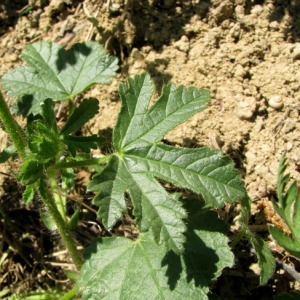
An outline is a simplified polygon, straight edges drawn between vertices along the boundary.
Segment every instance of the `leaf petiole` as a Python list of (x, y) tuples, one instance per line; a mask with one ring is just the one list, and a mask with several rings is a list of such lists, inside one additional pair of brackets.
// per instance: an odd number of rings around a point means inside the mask
[(85, 167), (95, 165), (104, 164), (109, 161), (112, 155), (108, 155), (108, 156), (97, 158), (93, 158), (84, 160), (74, 161), (59, 161), (53, 166), (55, 170), (56, 169), (61, 170), (59, 169), (74, 168)]

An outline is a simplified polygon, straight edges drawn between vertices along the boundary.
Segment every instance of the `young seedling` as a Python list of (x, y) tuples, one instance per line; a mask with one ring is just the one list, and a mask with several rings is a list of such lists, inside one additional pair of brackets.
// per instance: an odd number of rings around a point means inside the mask
[[(161, 95), (154, 105), (148, 106), (155, 88), (147, 72), (127, 79), (127, 83), (119, 85), (121, 108), (112, 138), (113, 153), (102, 158), (90, 158), (90, 150), (101, 146), (102, 138), (95, 135), (85, 137), (73, 135), (75, 131), (81, 127), (98, 112), (98, 100), (91, 98), (83, 100), (79, 105), (74, 102), (75, 97), (96, 83), (108, 84), (111, 77), (115, 76), (117, 62), (115, 58), (107, 56), (105, 51), (95, 42), (77, 44), (68, 51), (53, 43), (39, 42), (26, 47), (22, 56), (29, 66), (21, 66), (7, 73), (0, 82), (10, 96), (20, 96), (14, 106), (14, 111), (27, 117), (27, 126), (23, 129), (16, 122), (10, 113), (2, 96), (0, 98), (0, 117), (22, 161), (18, 178), (26, 187), (24, 198), (28, 203), (33, 197), (34, 191), (38, 192), (45, 205), (53, 224), (58, 230), (80, 273), (76, 287), (69, 294), (82, 293), (82, 299), (167, 299), (171, 298), (207, 299), (210, 283), (220, 275), (223, 268), (233, 266), (234, 258), (229, 246), (226, 226), (209, 207), (220, 208), (226, 202), (241, 201), (242, 209), (240, 224), (257, 251), (263, 275), (261, 282), (265, 283), (273, 271), (273, 262), (265, 243), (250, 232), (247, 227), (250, 209), (249, 199), (239, 172), (235, 169), (232, 161), (218, 150), (212, 150), (206, 147), (193, 149), (168, 146), (162, 142), (163, 136), (175, 127), (206, 107), (209, 97), (209, 91), (170, 84), (163, 87)], [(69, 220), (66, 214), (66, 199), (61, 196), (59, 184), (72, 188), (72, 175), (79, 167), (102, 165), (101, 171), (96, 172), (88, 186), (87, 190), (97, 192), (93, 202), (99, 207), (98, 215), (106, 229), (111, 230), (127, 211), (131, 211), (139, 234), (131, 239), (114, 236), (94, 240), (84, 253), (84, 263), (69, 230), (77, 225), (78, 213)], [(62, 129), (57, 125), (54, 110), (56, 102), (65, 100), (69, 102), (68, 119)], [(168, 193), (161, 181), (170, 183), (180, 188), (189, 190), (202, 196), (203, 201), (183, 198), (179, 193)], [(10, 148), (3, 156), (13, 153)]]
[(270, 232), (278, 244), (291, 254), (300, 259), (300, 189), (295, 181), (288, 186), (290, 179), (290, 175), (285, 173), (287, 167), (285, 155), (283, 155), (280, 161), (279, 166), (277, 181), (277, 192), (278, 202), (274, 199), (272, 200), (274, 208), (279, 215), (284, 221), (291, 233), (291, 237), (280, 229), (274, 226), (270, 226)]

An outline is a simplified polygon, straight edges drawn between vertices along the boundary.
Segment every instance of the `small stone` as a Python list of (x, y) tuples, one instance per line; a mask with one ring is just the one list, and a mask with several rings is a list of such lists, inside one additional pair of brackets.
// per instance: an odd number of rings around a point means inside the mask
[(287, 142), (286, 146), (286, 150), (289, 152), (293, 149), (293, 144), (291, 142)]
[(237, 105), (237, 108), (236, 113), (239, 119), (251, 119), (253, 116), (256, 109), (256, 99), (253, 97), (246, 97), (240, 94), (237, 94), (235, 98), (239, 101)]

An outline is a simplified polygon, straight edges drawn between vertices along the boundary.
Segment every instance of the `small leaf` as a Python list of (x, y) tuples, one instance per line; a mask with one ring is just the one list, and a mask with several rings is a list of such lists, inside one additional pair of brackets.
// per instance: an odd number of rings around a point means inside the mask
[(36, 131), (30, 138), (30, 146), (31, 150), (44, 160), (46, 160), (50, 159), (54, 157), (61, 151), (60, 147), (60, 143), (55, 133), (53, 132), (43, 124), (40, 122), (36, 122), (35, 127)]
[(247, 237), (248, 237), (255, 250), (258, 260), (258, 264), (261, 270), (260, 275), (260, 284), (262, 285), (266, 284), (273, 274), (275, 270), (276, 263), (269, 246), (268, 246), (264, 240), (263, 240), (257, 235), (248, 231)]
[(42, 115), (44, 118), (46, 126), (51, 130), (51, 129), (56, 133), (58, 132), (56, 118), (54, 109), (55, 105), (55, 103), (51, 100), (53, 99), (46, 99), (43, 104), (42, 107)]
[(27, 4), (29, 5), (27, 5), (20, 10), (18, 11), (17, 12), (19, 16), (23, 16), (28, 14), (33, 11), (35, 7), (31, 5)]
[(124, 300), (131, 299), (179, 299), (207, 299), (210, 283), (220, 275), (222, 268), (233, 266), (233, 256), (227, 244), (226, 227), (215, 212), (205, 211), (199, 212), (199, 205), (196, 212), (201, 214), (197, 216), (188, 218), (190, 227), (187, 233), (186, 251), (180, 257), (172, 252), (166, 252), (163, 245), (157, 245), (149, 233), (143, 233), (138, 240), (134, 241), (118, 237), (103, 238), (96, 240), (85, 250), (85, 262), (82, 267), (79, 279), (77, 283), (79, 288), (82, 292), (82, 299), (120, 299)]
[(98, 135), (86, 136), (76, 136), (66, 135), (68, 136), (63, 136), (63, 140), (66, 145), (68, 146), (68, 149), (74, 158), (76, 155), (76, 150), (79, 149), (89, 154), (91, 149), (96, 149), (103, 144), (104, 138), (96, 136)]
[[(287, 193), (291, 193), (294, 201), (294, 204), (293, 211), (289, 212), (293, 214), (293, 223), (292, 232), (294, 237), (300, 242), (300, 186), (299, 188), (296, 182), (293, 182), (290, 187)], [(289, 191), (290, 189), (291, 191), (291, 192)]]
[(21, 172), (18, 178), (21, 183), (27, 185), (28, 185), (32, 184), (38, 180), (43, 176), (44, 168), (44, 164), (36, 160), (29, 159), (25, 161), (24, 161), (22, 165), (20, 166), (20, 170)]
[(23, 199), (26, 205), (29, 205), (30, 203), (34, 198), (34, 185), (27, 185), (25, 191), (23, 193)]
[(14, 145), (11, 145), (9, 146), (2, 151), (0, 153), (0, 163), (3, 163), (6, 162), (11, 156), (14, 160), (17, 156), (17, 152), (16, 149)]
[[(111, 228), (115, 223), (122, 215), (122, 213), (126, 211), (126, 205), (125, 201), (124, 194), (127, 188), (127, 181), (130, 180), (130, 177), (117, 157), (113, 156), (109, 161), (106, 167), (102, 171), (101, 173), (94, 176), (92, 181), (88, 184), (88, 191), (99, 191), (98, 195), (93, 200), (95, 204), (99, 206), (98, 215), (102, 220), (103, 224), (108, 228)], [(120, 176), (117, 175), (121, 172)]]
[(78, 106), (70, 116), (64, 127), (62, 128), (60, 133), (63, 135), (67, 135), (73, 133), (87, 122), (97, 114), (99, 109), (98, 100), (94, 98), (90, 98), (88, 99), (84, 99), (82, 103)]
[(269, 247), (264, 240), (263, 240), (249, 229), (248, 224), (251, 213), (251, 200), (248, 196), (241, 200), (241, 212), (239, 220), (239, 224), (241, 225), (242, 231), (251, 243), (256, 253), (258, 261), (258, 264), (261, 270), (260, 273), (260, 284), (263, 285), (267, 283), (274, 273), (276, 264), (275, 260)]

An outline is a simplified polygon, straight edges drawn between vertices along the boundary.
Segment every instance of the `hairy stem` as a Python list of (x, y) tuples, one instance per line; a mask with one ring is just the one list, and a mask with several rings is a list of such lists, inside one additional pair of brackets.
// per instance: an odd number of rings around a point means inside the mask
[(103, 164), (107, 162), (110, 159), (111, 155), (109, 155), (104, 157), (98, 158), (93, 158), (85, 160), (73, 161), (66, 162), (64, 161), (60, 161), (55, 164), (54, 168), (57, 169), (74, 168), (84, 167), (89, 166)]
[(55, 170), (49, 168), (48, 175), (49, 180), (53, 194), (53, 198), (57, 208), (61, 215), (64, 221), (66, 221), (66, 204), (65, 197), (61, 195), (56, 178), (56, 174)]
[(46, 182), (41, 178), (39, 185), (38, 190), (43, 201), (49, 213), (54, 221), (61, 236), (63, 241), (65, 244), (72, 258), (72, 259), (78, 270), (80, 270), (83, 260), (81, 253), (77, 250), (75, 242), (67, 225), (62, 216), (58, 210), (53, 197), (49, 190)]
[(22, 129), (13, 117), (10, 112), (6, 102), (5, 101), (1, 92), (0, 93), (0, 119), (2, 122), (5, 128), (16, 148), (21, 158), (24, 159), (26, 156), (26, 151), (27, 143), (25, 138), (24, 138)]

